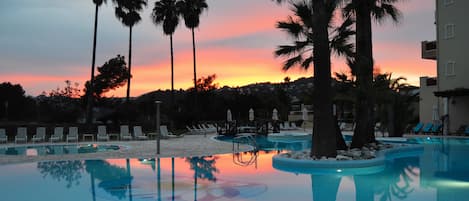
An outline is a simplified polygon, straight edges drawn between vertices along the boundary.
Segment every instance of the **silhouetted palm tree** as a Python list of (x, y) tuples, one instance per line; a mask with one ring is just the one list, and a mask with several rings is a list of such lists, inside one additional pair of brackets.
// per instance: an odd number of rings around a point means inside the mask
[[(113, 0), (117, 5), (115, 9), (115, 15), (125, 26), (129, 27), (129, 56), (128, 54), (129, 59), (128, 63), (129, 73), (131, 75), (131, 63), (132, 41), (132, 29), (134, 25), (138, 23), (141, 19), (139, 12), (143, 10), (143, 7), (147, 5), (147, 0)], [(128, 78), (127, 88), (126, 99), (127, 104), (129, 102), (130, 92), (130, 81), (132, 76)]]
[(347, 42), (347, 38), (355, 33), (349, 28), (352, 23), (350, 20), (345, 21), (342, 25), (332, 32), (336, 32), (335, 37), (329, 40), (329, 28), (332, 24), (333, 13), (338, 4), (334, 1), (325, 2), (321, 0), (313, 0), (310, 2), (303, 2), (293, 3), (293, 10), (296, 15), (283, 22), (278, 22), (277, 27), (287, 32), (294, 40), (293, 45), (287, 45), (279, 46), (275, 53), (278, 56), (284, 56), (288, 58), (284, 64), (283, 70), (287, 70), (296, 65), (305, 69), (309, 68), (312, 62), (314, 65), (314, 83), (315, 87), (314, 91), (315, 97), (313, 104), (314, 111), (313, 142), (311, 153), (314, 157), (331, 156), (336, 156), (336, 139), (334, 123), (332, 112), (331, 63), (330, 59), (331, 53), (331, 49), (340, 55), (351, 55), (353, 46)]
[(356, 126), (353, 137), (352, 143), (352, 147), (361, 147), (365, 144), (375, 141), (374, 134), (374, 112), (375, 100), (372, 89), (373, 77), (373, 68), (372, 37), (372, 18), (377, 21), (380, 22), (384, 21), (387, 17), (391, 17), (394, 22), (397, 22), (400, 16), (400, 11), (393, 5), (400, 0), (349, 0), (349, 2), (344, 8), (344, 16), (355, 18), (356, 22), (356, 54), (355, 59), (357, 78), (356, 80), (358, 88), (357, 101)]
[(200, 16), (203, 11), (208, 8), (208, 3), (207, 5), (206, 0), (182, 0), (178, 2), (178, 6), (181, 10), (181, 14), (182, 14), (187, 28), (191, 29), (192, 34), (193, 52), (194, 75), (193, 82), (194, 80), (194, 86), (195, 92), (197, 91), (197, 87), (196, 80), (197, 82), (196, 69), (196, 54), (195, 41), (194, 28), (198, 27), (200, 23)]
[[(99, 6), (103, 5), (102, 4), (107, 2), (107, 0), (93, 0), (93, 2), (96, 6), (95, 7), (95, 18), (94, 29), (93, 50), (91, 72), (91, 77), (90, 81), (91, 85), (89, 86), (94, 86), (93, 84), (95, 67), (96, 47), (97, 34), (98, 16)], [(93, 99), (93, 87), (91, 87), (89, 91), (86, 92), (88, 100), (87, 105), (87, 116), (86, 120), (87, 124), (91, 124), (93, 116), (92, 117)]]
[(175, 102), (174, 101), (174, 67), (173, 44), (173, 35), (177, 26), (179, 22), (179, 13), (180, 15), (179, 9), (176, 5), (176, 0), (163, 0), (155, 2), (152, 14), (153, 23), (158, 26), (161, 25), (163, 26), (163, 30), (165, 34), (170, 36), (170, 40), (171, 62), (171, 103)]

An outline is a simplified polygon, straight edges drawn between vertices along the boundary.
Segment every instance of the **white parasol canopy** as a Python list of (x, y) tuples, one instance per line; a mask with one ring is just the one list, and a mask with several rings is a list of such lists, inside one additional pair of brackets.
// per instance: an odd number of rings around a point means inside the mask
[(227, 121), (230, 122), (232, 121), (232, 114), (230, 109), (228, 109), (227, 112)]
[(273, 120), (277, 121), (279, 119), (278, 116), (278, 111), (275, 107), (273, 110), (272, 119)]
[(254, 121), (254, 110), (251, 108), (250, 107), (249, 114), (249, 121)]

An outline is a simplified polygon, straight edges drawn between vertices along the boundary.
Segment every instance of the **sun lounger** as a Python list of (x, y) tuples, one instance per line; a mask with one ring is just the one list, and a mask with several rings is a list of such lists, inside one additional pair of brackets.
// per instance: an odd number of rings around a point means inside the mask
[(129, 130), (129, 129), (128, 125), (121, 125), (120, 128), (120, 139), (123, 140), (132, 140), (133, 138)]
[(142, 128), (141, 126), (134, 126), (133, 129), (135, 138), (138, 140), (148, 140), (148, 136), (147, 136), (145, 135), (147, 134), (143, 133)]
[(26, 143), (27, 141), (27, 128), (25, 127), (18, 127), (17, 129), (17, 133), (15, 137), (15, 143), (21, 142), (21, 141)]
[(429, 123), (425, 124), (425, 125), (422, 129), (422, 133), (425, 133), (426, 134), (431, 132), (433, 125), (432, 123)]
[(6, 134), (6, 132), (4, 128), (0, 128), (0, 142), (4, 142), (6, 143), (8, 142), (8, 138)]
[(31, 140), (33, 143), (38, 142), (45, 141), (46, 129), (45, 127), (37, 127), (36, 130), (36, 134), (34, 135), (33, 136)]
[(106, 141), (109, 141), (109, 135), (108, 135), (106, 130), (106, 126), (102, 125), (98, 126), (97, 142), (98, 141), (102, 140)]
[(78, 142), (78, 127), (69, 127), (68, 135), (66, 137), (66, 142), (73, 141)]
[(161, 125), (160, 128), (160, 133), (163, 138), (172, 138), (181, 137), (184, 135), (175, 135), (171, 132), (169, 132), (166, 125)]
[(435, 124), (432, 126), (431, 133), (435, 134), (439, 134), (442, 133), (442, 124), (438, 123), (439, 124)]
[(295, 122), (291, 122), (291, 128), (292, 130), (296, 130), (300, 128), (296, 125), (296, 123)]
[(424, 124), (419, 122), (413, 129), (414, 130), (412, 130), (414, 134), (418, 134), (421, 130), (423, 128)]
[(50, 142), (61, 141), (63, 141), (63, 127), (55, 127), (54, 130), (54, 134), (49, 138)]
[(186, 126), (186, 127), (190, 133), (190, 134), (195, 135), (200, 134), (204, 134), (204, 131), (200, 129), (199, 128)]

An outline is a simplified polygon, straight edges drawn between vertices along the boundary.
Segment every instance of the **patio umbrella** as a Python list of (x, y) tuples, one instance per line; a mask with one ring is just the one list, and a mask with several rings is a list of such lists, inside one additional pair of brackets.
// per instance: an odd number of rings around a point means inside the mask
[(249, 121), (253, 121), (254, 119), (254, 110), (251, 108), (250, 107), (249, 114)]
[(302, 110), (302, 120), (304, 121), (308, 120), (308, 110), (304, 107)]
[(272, 119), (273, 120), (277, 121), (278, 119), (278, 111), (275, 107), (273, 110)]
[(232, 121), (232, 114), (230, 109), (228, 109), (227, 112), (227, 121), (230, 122)]
[(433, 105), (432, 114), (432, 120), (434, 123), (438, 123), (439, 119), (438, 105), (437, 107), (437, 105)]

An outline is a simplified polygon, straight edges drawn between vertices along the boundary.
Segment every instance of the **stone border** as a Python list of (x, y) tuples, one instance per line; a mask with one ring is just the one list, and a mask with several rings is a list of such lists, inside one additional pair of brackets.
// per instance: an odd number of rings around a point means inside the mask
[[(221, 141), (212, 139), (217, 135), (211, 134), (206, 136), (202, 135), (186, 135), (180, 138), (162, 139), (160, 149), (161, 151), (159, 155), (156, 154), (156, 140), (138, 141), (119, 141), (97, 142), (81, 142), (77, 144), (101, 144), (124, 146), (129, 148), (104, 152), (61, 155), (31, 156), (27, 156), (23, 155), (19, 156), (5, 155), (0, 155), (0, 165), (20, 163), (31, 162), (70, 160), (82, 160), (105, 159), (130, 158), (154, 158), (158, 157), (163, 158), (180, 157), (208, 156), (212, 155), (233, 153), (232, 147), (231, 143)], [(66, 143), (37, 143), (35, 144), (8, 144), (0, 145), (1, 148), (6, 147), (45, 145), (55, 145), (68, 144)], [(240, 145), (238, 152), (243, 152), (252, 150), (252, 147), (247, 145)], [(75, 144), (77, 143), (67, 143), (70, 144)]]
[(423, 149), (423, 145), (411, 145), (407, 146), (397, 147), (377, 152), (376, 158), (364, 160), (320, 160), (298, 159), (286, 158), (281, 155), (277, 155), (272, 158), (272, 164), (275, 169), (283, 171), (290, 172), (297, 174), (315, 174), (322, 175), (326, 174), (349, 175), (359, 175), (375, 173), (382, 171), (385, 167), (386, 161), (398, 158), (412, 156), (422, 153)]

